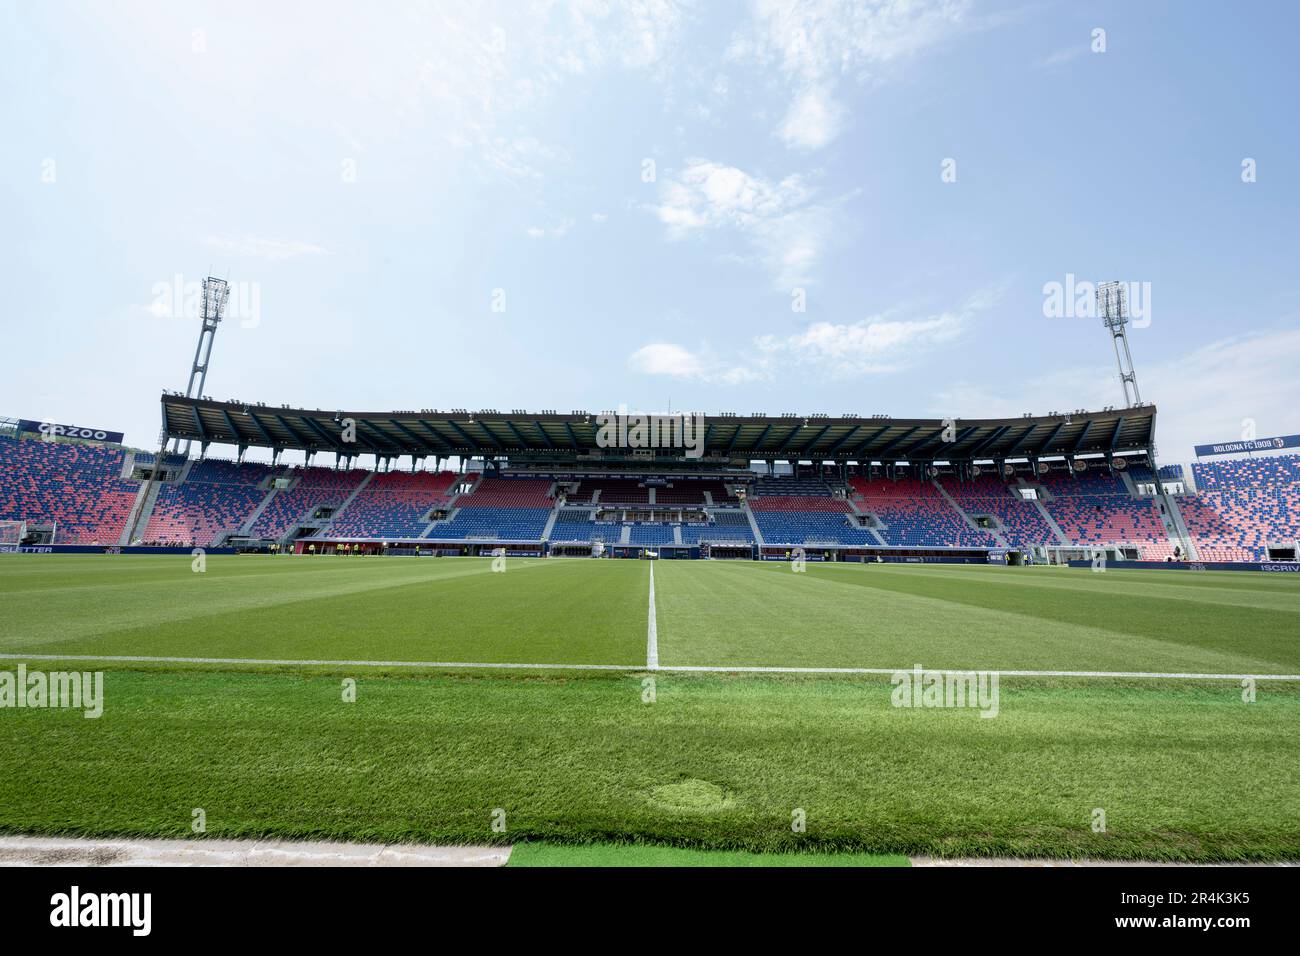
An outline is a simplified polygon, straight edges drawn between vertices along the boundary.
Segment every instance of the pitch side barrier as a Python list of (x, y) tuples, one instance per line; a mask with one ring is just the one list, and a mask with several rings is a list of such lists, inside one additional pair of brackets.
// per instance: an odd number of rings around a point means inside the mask
[[(195, 549), (190, 547), (179, 547), (161, 546), (157, 547), (135, 546), (81, 545), (31, 545), (27, 546), (3, 545), (0, 549), (0, 553), (45, 554), (107, 554), (111, 555), (132, 554), (167, 555), (191, 555)], [(238, 552), (233, 548), (209, 548), (201, 548), (206, 555), (232, 555)]]
[[(1244, 571), (1294, 573), (1300, 573), (1300, 562), (1179, 562), (1128, 561), (1107, 563), (1110, 569), (1152, 569), (1206, 571)], [(1068, 566), (1074, 568), (1093, 568), (1093, 562), (1086, 560), (1070, 560)]]

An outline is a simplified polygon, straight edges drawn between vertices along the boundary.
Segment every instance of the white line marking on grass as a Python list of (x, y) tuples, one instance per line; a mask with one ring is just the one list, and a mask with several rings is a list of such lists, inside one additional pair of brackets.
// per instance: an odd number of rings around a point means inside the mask
[[(63, 655), (0, 653), (0, 660), (91, 661), (135, 663), (177, 663), (279, 666), (390, 667), (403, 668), (548, 669), (638, 672), (646, 670), (648, 666), (625, 664), (408, 661), (295, 659), (267, 659), (124, 655)], [(992, 668), (971, 668), (957, 669), (925, 668), (926, 673), (962, 675), (981, 670), (1005, 676), (1208, 680), (1255, 680), (1300, 681), (1300, 675), (1273, 674), (1039, 670), (1012, 670)], [(893, 675), (913, 668), (792, 667), (741, 665), (656, 665), (655, 669), (662, 672), (697, 673), (746, 673), (860, 675)]]
[(649, 603), (647, 631), (647, 659), (646, 668), (652, 670), (659, 669), (659, 657), (657, 639), (657, 627), (655, 601), (654, 574), (654, 563), (652, 559), (650, 566)]

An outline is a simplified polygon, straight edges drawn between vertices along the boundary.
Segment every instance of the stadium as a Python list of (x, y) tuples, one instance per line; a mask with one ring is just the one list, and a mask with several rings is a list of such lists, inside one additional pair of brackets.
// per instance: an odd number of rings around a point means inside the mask
[[(4, 828), (22, 833), (210, 837), (510, 846), (515, 862), (645, 862), (664, 852), (803, 853), (820, 860), (885, 863), (944, 856), (1236, 861), (1292, 860), (1300, 853), (1293, 815), (1294, 765), (1276, 760), (1296, 727), (1299, 464), (1291, 439), (1252, 442), (1262, 454), (1170, 465), (1156, 460), (1154, 405), (988, 420), (513, 410), (328, 411), (213, 399), (200, 394), (225, 298), (224, 281), (210, 278), (190, 393), (163, 392), (159, 449), (130, 449), (104, 430), (11, 418), (0, 440), (6, 593), (3, 660), (33, 671), (78, 666), (107, 671), (112, 722), (80, 734), (82, 713), (30, 709), (5, 723)], [(57, 795), (35, 757), (51, 734), (63, 739)], [(220, 738), (198, 743), (194, 731), (218, 718)], [(1106, 324), (1126, 354), (1123, 311)], [(1242, 778), (1270, 783), (1235, 801)], [(173, 792), (192, 793), (198, 829)]]
[(0, 9), (4, 285), (0, 427), (0, 867), (7, 930), (265, 941), (460, 929), (538, 936), (564, 918), (588, 939), (704, 922), (720, 939), (858, 913), (880, 934), (1053, 940), (1127, 928), (1283, 928), (1300, 850), (1300, 300), (1294, 276), (1300, 127), (1285, 121), (1298, 75), (1288, 9), (1229, 16), (1205, 3), (1038, 5), (1009, 0), (414, 0), (380, 10), (333, 0), (315, 5), (55, 1)]

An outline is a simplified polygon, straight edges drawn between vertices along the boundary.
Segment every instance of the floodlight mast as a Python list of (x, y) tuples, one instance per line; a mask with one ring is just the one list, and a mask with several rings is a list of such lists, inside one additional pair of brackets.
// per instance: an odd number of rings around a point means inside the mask
[[(201, 329), (185, 395), (190, 398), (202, 398), (216, 330), (224, 317), (229, 294), (229, 286), (226, 280), (208, 276), (203, 283)], [(173, 450), (187, 456), (192, 443), (188, 438), (181, 449), (179, 437), (173, 444)]]
[(1142, 404), (1140, 396), (1125, 327), (1129, 322), (1125, 284), (1119, 282), (1107, 282), (1099, 285), (1096, 291), (1097, 312), (1111, 333), (1122, 388), (1127, 408)]

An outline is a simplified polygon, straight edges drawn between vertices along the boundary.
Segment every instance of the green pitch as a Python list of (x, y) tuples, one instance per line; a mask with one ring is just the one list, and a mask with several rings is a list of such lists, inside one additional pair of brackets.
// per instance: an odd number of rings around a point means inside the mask
[[(104, 716), (90, 721), (74, 710), (0, 708), (0, 831), (191, 836), (194, 809), (203, 809), (208, 836), (280, 836), (440, 842), (614, 841), (747, 851), (1045, 855), (1209, 860), (1300, 858), (1299, 682), (1261, 680), (1250, 704), (1238, 679), (1003, 677), (996, 720), (969, 709), (896, 709), (887, 675), (659, 671), (646, 683), (651, 564), (636, 561), (510, 560), (501, 574), (487, 560), (211, 557), (197, 574), (189, 557), (82, 557), (0, 555), (0, 651), (36, 670), (105, 670)], [(804, 575), (783, 564), (660, 561), (653, 565), (659, 665), (663, 667), (908, 668), (1300, 675), (1300, 582), (1291, 575), (810, 564)], [(38, 655), (221, 659), (217, 662), (39, 660)], [(523, 664), (498, 670), (454, 665)]]

